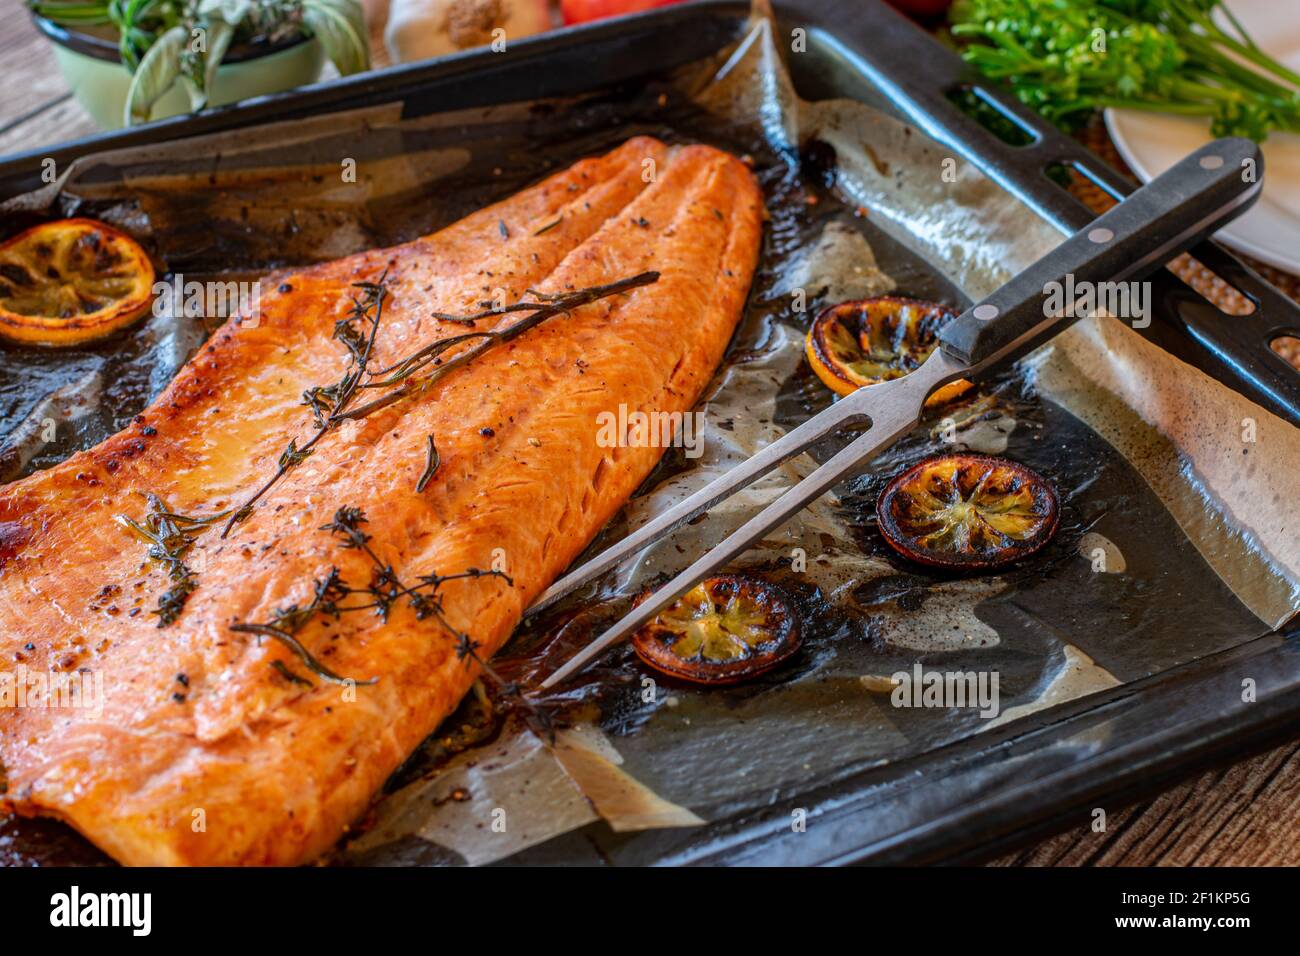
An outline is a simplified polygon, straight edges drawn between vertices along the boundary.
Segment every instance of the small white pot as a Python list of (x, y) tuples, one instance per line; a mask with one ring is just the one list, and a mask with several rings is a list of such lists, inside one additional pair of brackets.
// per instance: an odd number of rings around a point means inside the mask
[[(56, 61), (64, 78), (80, 105), (104, 130), (123, 127), (123, 114), (132, 75), (121, 61), (116, 44), (106, 39), (68, 29), (36, 15), (35, 24), (51, 40)], [(313, 83), (319, 78), (325, 59), (320, 43), (315, 38), (300, 38), (262, 52), (255, 47), (232, 51), (218, 69), (208, 100), (210, 106), (217, 106)], [(151, 118), (156, 119), (189, 113), (191, 103), (179, 81), (153, 105)]]

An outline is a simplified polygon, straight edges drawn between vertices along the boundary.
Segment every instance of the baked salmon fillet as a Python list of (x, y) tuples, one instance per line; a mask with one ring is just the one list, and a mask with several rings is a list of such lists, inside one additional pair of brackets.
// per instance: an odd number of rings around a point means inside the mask
[[(684, 413), (695, 403), (718, 365), (741, 313), (758, 257), (764, 212), (758, 185), (745, 165), (719, 150), (635, 138), (424, 238), (263, 280), (258, 313), (230, 320), (130, 428), (57, 466), (0, 489), (0, 667), (103, 682), (97, 705), (0, 706), (1, 810), (61, 818), (122, 863), (140, 865), (297, 864), (325, 852), (361, 816), (388, 777), (455, 707), (479, 675), (479, 663), (506, 642), (526, 607), (577, 555), (653, 469), (662, 448), (601, 446), (597, 418), (619, 409)], [(169, 624), (155, 610), (176, 581), (118, 515), (143, 523), (153, 495), (173, 513), (205, 519), (242, 504), (274, 473), (291, 439), (300, 448), (316, 431), (303, 391), (340, 380), (348, 355), (334, 335), (361, 283), (382, 281), (387, 291), (368, 369), (384, 369), (432, 341), (468, 331), (445, 316), (479, 312), (485, 300), (508, 303), (611, 283), (648, 270), (660, 279), (548, 319), (379, 411), (335, 426), (222, 538), (224, 520), (197, 526), (184, 562), (196, 585)], [(370, 586), (382, 564), (408, 586), (422, 577), (498, 567), (510, 576), (453, 577), (436, 587), (441, 614), (429, 615), (402, 598), (387, 612), (313, 613), (293, 632), (306, 657), (276, 638), (232, 629), (233, 624), (283, 621), (286, 609), (311, 607), (317, 584), (336, 576), (355, 588)], [(364, 548), (327, 527), (345, 507), (364, 511)], [(513, 325), (521, 314), (505, 312), (475, 323), (476, 330)], [(478, 643), (477, 654), (458, 653), (457, 631)], [(334, 684), (311, 664), (356, 683)], [(439, 458), (430, 479), (429, 436)]]

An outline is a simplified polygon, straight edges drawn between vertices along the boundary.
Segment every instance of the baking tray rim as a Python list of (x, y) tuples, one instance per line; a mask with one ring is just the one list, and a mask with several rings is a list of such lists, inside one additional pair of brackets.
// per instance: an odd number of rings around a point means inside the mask
[[(970, 736), (901, 762), (897, 766), (938, 765), (955, 760), (975, 761), (1010, 743), (1041, 741), (1024, 756), (1030, 761), (1045, 748), (1051, 731), (1098, 713), (1120, 701), (1210, 673), (1244, 656), (1287, 665), (1284, 685), (1254, 707), (1215, 717), (1214, 733), (1201, 733), (1202, 726), (1185, 724), (1183, 740), (1145, 738), (1129, 770), (1115, 769), (1105, 781), (1108, 790), (1134, 796), (1150, 793), (1233, 747), (1254, 746), (1300, 728), (1300, 655), (1293, 654), (1300, 626), (1294, 619), (1288, 627), (1109, 691), (1081, 698), (1027, 716), (998, 731)], [(253, 125), (396, 101), (418, 84), (473, 75), (497, 68), (496, 53), (472, 51), (338, 79), (189, 116), (177, 117), (126, 130), (112, 131), (0, 158), (0, 199), (16, 178), (37, 176), (46, 158), (66, 161), (111, 149), (156, 143)], [(1004, 791), (960, 812), (951, 811), (875, 842), (842, 840), (833, 852), (814, 859), (806, 853), (788, 854), (784, 862), (840, 864), (859, 862), (909, 863), (978, 857), (982, 847), (1011, 845), (1026, 826), (1043, 826), (1045, 820), (1061, 821), (1097, 792), (1076, 765), (1074, 773), (1029, 792)], [(749, 15), (749, 5), (741, 0), (698, 0), (694, 3), (556, 31), (511, 44), (528, 60), (547, 59), (567, 50), (673, 28), (676, 24), (698, 19), (729, 20), (736, 36)], [(668, 854), (666, 863), (738, 863), (774, 845), (770, 821), (740, 815), (710, 823), (709, 830), (729, 828), (729, 838), (706, 847)], [(853, 796), (863, 796), (863, 777), (879, 773), (868, 769), (809, 794), (827, 811), (855, 813)], [(851, 54), (863, 54), (837, 36), (833, 0), (802, 0), (796, 13)], [(1006, 180), (1007, 171), (965, 142), (949, 142), (1004, 187), (1024, 201), (1024, 193)], [(1038, 119), (1021, 115), (1017, 122), (1039, 127), (1038, 150), (1050, 152), (1055, 133)], [(1036, 212), (1063, 228), (1087, 213), (1046, 210), (1032, 203)], [(1121, 190), (1124, 182), (1099, 159), (1083, 150), (1094, 165), (1089, 169)], [(872, 17), (890, 16), (907, 23), (876, 0), (866, 0), (864, 6)], [(776, 4), (778, 15), (787, 20), (796, 4)], [(862, 77), (875, 86), (880, 79), (858, 62)], [(599, 78), (581, 88), (592, 89), (608, 84)], [(936, 56), (947, 51), (933, 40)], [(522, 89), (513, 99), (533, 97)], [(447, 104), (445, 110), (464, 108), (465, 104)], [(918, 119), (904, 104), (908, 119)], [(1014, 113), (1017, 105), (1001, 104)]]

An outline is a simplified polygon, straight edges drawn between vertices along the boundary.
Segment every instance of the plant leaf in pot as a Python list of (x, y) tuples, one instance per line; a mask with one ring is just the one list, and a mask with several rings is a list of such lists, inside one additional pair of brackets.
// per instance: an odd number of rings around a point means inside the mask
[[(189, 35), (183, 26), (177, 25), (169, 29), (156, 39), (148, 49), (135, 70), (126, 100), (124, 118), (125, 125), (147, 121), (154, 103), (170, 89), (181, 73), (181, 60)], [(195, 96), (191, 95), (192, 108), (202, 108), (203, 101), (194, 106)]]
[(342, 75), (363, 71), (369, 68), (369, 56), (368, 37), (362, 8), (353, 0), (303, 0), (303, 21), (321, 43), (330, 59)]
[(360, 0), (28, 0), (40, 28), (54, 41), (56, 59), (81, 103), (104, 125), (132, 124), (185, 111), (185, 99), (173, 91), (180, 82), (191, 111), (290, 88), (316, 80), (323, 52), (344, 76), (370, 68), (368, 37)]

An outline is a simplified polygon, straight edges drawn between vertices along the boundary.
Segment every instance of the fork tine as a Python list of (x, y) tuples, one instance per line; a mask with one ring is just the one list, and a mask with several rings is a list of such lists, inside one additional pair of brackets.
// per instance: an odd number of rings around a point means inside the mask
[(843, 399), (787, 433), (740, 465), (730, 470), (557, 581), (526, 610), (525, 616), (534, 614), (553, 604), (634, 554), (654, 543), (723, 500), (751, 485), (785, 462), (835, 431), (867, 419), (861, 410), (860, 391)]
[(858, 399), (853, 414), (870, 418), (870, 428), (793, 488), (789, 490), (658, 590), (541, 683), (540, 690), (547, 690), (566, 679), (614, 643), (633, 633), (702, 579), (718, 571), (774, 529), (782, 525), (811, 502), (853, 474), (878, 451), (916, 425), (925, 398), (938, 384), (956, 377), (957, 367), (938, 349), (929, 361), (907, 377), (857, 390), (846, 402)]
[(549, 689), (577, 671), (609, 646), (626, 637), (650, 620), (698, 582), (719, 570), (773, 529), (783, 524), (813, 500), (848, 476), (860, 463), (863, 448), (875, 444), (872, 428), (697, 560), (542, 682), (541, 689)]

